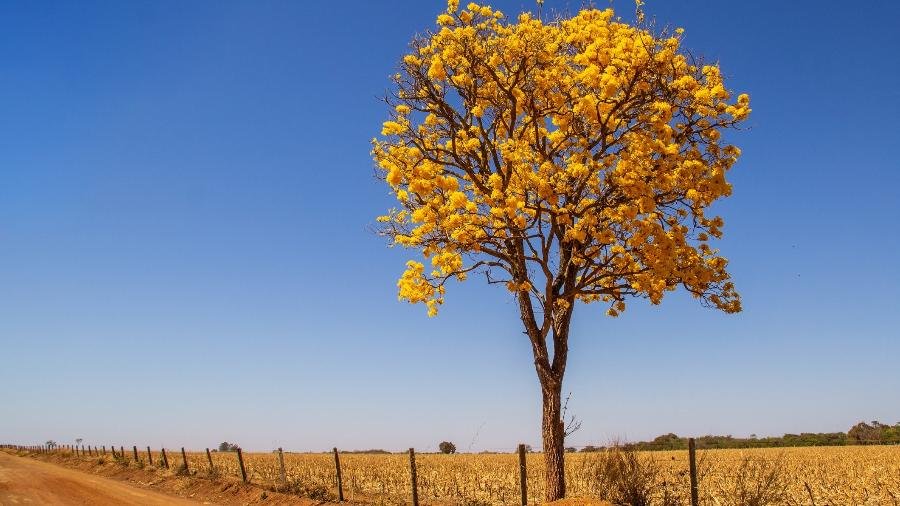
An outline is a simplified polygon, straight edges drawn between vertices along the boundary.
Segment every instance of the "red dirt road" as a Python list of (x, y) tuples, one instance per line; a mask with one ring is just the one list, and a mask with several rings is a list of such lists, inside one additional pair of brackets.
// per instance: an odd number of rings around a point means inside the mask
[(26, 458), (17, 457), (0, 451), (0, 505), (132, 505), (136, 506), (175, 505), (196, 505), (200, 503), (139, 488), (117, 481)]

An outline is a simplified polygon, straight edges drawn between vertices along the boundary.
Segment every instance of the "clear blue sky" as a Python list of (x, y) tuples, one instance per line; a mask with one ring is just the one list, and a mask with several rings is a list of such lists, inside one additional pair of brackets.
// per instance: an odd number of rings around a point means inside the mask
[[(207, 2), (3, 2), (0, 11), (0, 440), (138, 444), (203, 447), (229, 439), (249, 449), (432, 448), (447, 438), (462, 449), (511, 448), (520, 442), (539, 444), (539, 391), (527, 343), (507, 292), (476, 279), (451, 287), (440, 317), (397, 301), (395, 281), (412, 252), (390, 249), (366, 228), (391, 203), (385, 187), (373, 178), (369, 140), (379, 132), (386, 110), (377, 100), (412, 34), (431, 25), (443, 2)], [(736, 435), (845, 430), (858, 420), (900, 421), (900, 266), (900, 161), (900, 36), (898, 3), (656, 1), (646, 7), (659, 23), (686, 28), (686, 46), (721, 64), (733, 90), (752, 94), (751, 129), (734, 138), (745, 154), (732, 173), (735, 195), (719, 207), (726, 219), (726, 239), (720, 242), (744, 301), (745, 312), (732, 317), (702, 308), (683, 295), (670, 296), (660, 308), (637, 303), (617, 321), (604, 317), (602, 307), (581, 307), (575, 320), (566, 388), (573, 393), (570, 408), (585, 422), (570, 444), (649, 438), (662, 433)], [(535, 3), (500, 0), (493, 4), (511, 15)], [(616, 2), (621, 15), (631, 18), (634, 2)], [(546, 8), (564, 8), (570, 2), (547, 0)]]

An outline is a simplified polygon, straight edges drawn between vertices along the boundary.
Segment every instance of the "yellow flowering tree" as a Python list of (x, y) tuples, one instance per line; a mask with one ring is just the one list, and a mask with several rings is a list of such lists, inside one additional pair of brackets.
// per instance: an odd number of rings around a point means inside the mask
[(392, 111), (378, 139), (373, 140), (373, 157), (399, 204), (379, 219), (382, 232), (395, 244), (421, 251), (427, 262), (409, 261), (398, 283), (400, 300), (425, 304), (431, 317), (444, 301), (446, 281), (484, 272), (488, 283), (501, 283), (513, 294), (531, 347), (543, 397), (542, 443), (546, 461), (546, 500), (564, 497), (564, 428), (561, 419), (561, 389), (567, 361), (570, 319), (577, 304), (599, 302), (613, 318), (624, 311), (629, 297), (643, 297), (658, 305), (666, 292), (682, 287), (706, 305), (731, 313), (740, 311), (740, 300), (726, 270), (727, 262), (709, 242), (722, 235), (723, 219), (706, 212), (711, 203), (732, 193), (725, 176), (741, 152), (720, 137), (750, 114), (748, 95), (733, 96), (725, 87), (718, 65), (702, 65), (681, 49), (681, 30), (661, 34), (617, 20), (612, 10), (585, 9), (570, 18), (547, 21), (525, 13), (512, 20), (488, 6), (472, 3), (461, 10), (456, 0), (449, 0), (447, 11), (437, 17), (437, 29), (413, 40), (386, 99)]

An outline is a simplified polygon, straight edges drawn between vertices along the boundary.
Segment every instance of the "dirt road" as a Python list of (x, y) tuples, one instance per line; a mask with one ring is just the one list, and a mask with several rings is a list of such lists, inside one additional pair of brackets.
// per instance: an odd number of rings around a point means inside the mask
[(0, 505), (114, 505), (191, 505), (196, 506), (200, 503), (143, 489), (113, 480), (22, 457), (18, 457), (0, 452)]

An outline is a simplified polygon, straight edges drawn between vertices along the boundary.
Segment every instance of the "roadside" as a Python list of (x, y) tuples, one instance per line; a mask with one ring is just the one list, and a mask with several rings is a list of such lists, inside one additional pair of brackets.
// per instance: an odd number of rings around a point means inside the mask
[(196, 476), (180, 476), (171, 471), (149, 467), (139, 468), (122, 464), (109, 457), (78, 458), (71, 456), (4, 450), (0, 452), (0, 504), (95, 505), (117, 504), (137, 506), (211, 504), (228, 505), (263, 504), (312, 506), (324, 503), (291, 495), (272, 492), (257, 486), (225, 479), (212, 479)]

